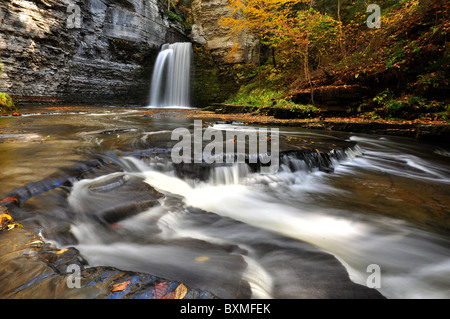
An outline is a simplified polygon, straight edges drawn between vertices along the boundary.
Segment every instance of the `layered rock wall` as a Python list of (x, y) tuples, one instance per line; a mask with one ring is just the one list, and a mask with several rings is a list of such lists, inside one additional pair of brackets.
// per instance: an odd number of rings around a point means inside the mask
[[(229, 0), (193, 0), (192, 5), (192, 10), (194, 23), (192, 27), (191, 38), (193, 41), (203, 45), (210, 53), (215, 62), (220, 65), (226, 65), (252, 62), (256, 62), (258, 58), (257, 43), (252, 37), (244, 36), (237, 38), (230, 33), (228, 28), (224, 27), (220, 22), (221, 17), (226, 17), (230, 15)], [(230, 50), (238, 43), (239, 49), (230, 53)]]
[(3, 64), (3, 72), (0, 79), (0, 91), (6, 92), (23, 100), (32, 100), (53, 98), (69, 102), (145, 104), (148, 99), (151, 71), (155, 56), (163, 43), (189, 40), (183, 35), (187, 33), (179, 22), (169, 20), (157, 0), (39, 0), (35, 1), (23, 0), (5, 0), (0, 3), (0, 60)]
[[(167, 2), (159, 0), (1, 0), (0, 5), (0, 60), (3, 64), (3, 72), (0, 76), (0, 91), (8, 93), (24, 102), (48, 101), (57, 102), (122, 105), (127, 104), (143, 105), (148, 103), (151, 75), (155, 59), (162, 43), (194, 41), (195, 53), (194, 106), (204, 106), (213, 102), (221, 102), (239, 88), (235, 75), (237, 66), (259, 59), (254, 40), (248, 38), (238, 39), (231, 36), (227, 29), (219, 24), (220, 18), (229, 14), (228, 0), (193, 0), (192, 5), (193, 24), (191, 33), (178, 21), (167, 14)], [(229, 50), (238, 43), (242, 45), (233, 55), (229, 55)]]
[[(228, 28), (223, 26), (220, 22), (221, 18), (229, 16), (231, 12), (228, 0), (193, 0), (192, 5), (193, 23), (190, 37), (194, 45), (195, 74), (194, 89), (194, 103), (198, 106), (207, 106), (213, 103), (223, 102), (232, 95), (237, 92), (242, 84), (242, 75), (246, 73), (246, 68), (258, 65), (260, 54), (258, 42), (250, 36), (235, 37)], [(238, 49), (230, 50), (238, 44)]]

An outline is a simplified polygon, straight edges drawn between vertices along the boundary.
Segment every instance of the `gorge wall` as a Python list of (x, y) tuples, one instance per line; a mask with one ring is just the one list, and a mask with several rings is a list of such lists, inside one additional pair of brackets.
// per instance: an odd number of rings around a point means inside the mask
[[(3, 64), (3, 71), (0, 77), (0, 92), (7, 92), (21, 102), (52, 102), (124, 105), (146, 105), (149, 99), (149, 88), (154, 62), (162, 44), (167, 43), (190, 41), (194, 43), (195, 78), (193, 88), (193, 106), (205, 106), (213, 102), (221, 102), (239, 88), (238, 78), (239, 68), (247, 62), (255, 62), (257, 57), (255, 42), (250, 39), (234, 39), (219, 23), (220, 18), (228, 14), (228, 0), (192, 0), (192, 30), (186, 28), (187, 24), (167, 13), (167, 1), (157, 0), (1, 0), (0, 5), (0, 60)], [(240, 40), (242, 46), (232, 55), (228, 55), (229, 50)]]
[[(244, 74), (247, 66), (256, 64), (259, 58), (258, 43), (250, 37), (244, 37), (239, 39), (231, 35), (228, 29), (219, 22), (221, 18), (229, 15), (228, 0), (192, 0), (192, 7), (193, 23), (190, 37), (194, 45), (195, 79), (193, 87), (194, 91), (194, 104), (201, 107), (210, 105), (212, 103), (225, 101), (231, 95), (237, 92), (242, 83), (242, 74)], [(230, 50), (238, 43), (240, 47), (231, 54)]]
[(3, 64), (3, 70), (0, 80), (0, 90), (17, 97), (22, 101), (53, 100), (76, 103), (145, 104), (148, 99), (149, 86), (153, 62), (161, 45), (168, 42), (189, 41), (183, 25), (165, 14), (163, 4), (156, 0), (39, 0), (35, 1), (21, 0), (5, 0), (0, 3), (0, 60)]
[[(230, 11), (228, 8), (229, 0), (193, 0), (192, 5), (192, 11), (194, 23), (192, 27), (191, 37), (193, 41), (203, 45), (210, 53), (215, 63), (222, 65), (226, 65), (244, 63), (254, 61), (255, 63), (258, 56), (256, 41), (250, 37), (246, 36), (239, 39), (230, 34), (228, 29), (220, 23), (220, 18), (230, 16)], [(240, 45), (238, 50), (236, 50), (232, 53), (229, 52), (236, 44)]]

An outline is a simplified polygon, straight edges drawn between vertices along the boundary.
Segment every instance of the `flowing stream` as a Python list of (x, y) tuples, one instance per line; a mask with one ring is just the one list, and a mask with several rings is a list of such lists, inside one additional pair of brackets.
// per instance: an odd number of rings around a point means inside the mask
[[(195, 164), (180, 171), (170, 160), (170, 150), (177, 141), (170, 140), (172, 131), (181, 126), (193, 130), (193, 120), (186, 111), (145, 112), (141, 109), (129, 109), (112, 107), (29, 115), (19, 118), (0, 118), (4, 131), (0, 138), (2, 196), (33, 182), (67, 174), (69, 167), (100, 158), (104, 165), (70, 183), (32, 196), (23, 203), (19, 216), (24, 223), (41, 229), (46, 239), (61, 247), (76, 247), (91, 266), (108, 265), (127, 270), (146, 272), (208, 290), (224, 298), (244, 297), (259, 298), (316, 298), (362, 296), (370, 291), (366, 287), (373, 277), (372, 267), (378, 267), (380, 280), (376, 288), (383, 296), (390, 298), (450, 298), (450, 167), (449, 146), (416, 141), (412, 139), (287, 128), (280, 128), (280, 150), (303, 150), (330, 154), (331, 171), (325, 171), (305, 160), (288, 155), (281, 158), (279, 171), (274, 174), (260, 174), (247, 164), (213, 165), (195, 170)], [(203, 120), (215, 130), (246, 129), (240, 125)], [(21, 125), (21, 133), (9, 133), (5, 128)], [(149, 193), (161, 195), (149, 198)]]

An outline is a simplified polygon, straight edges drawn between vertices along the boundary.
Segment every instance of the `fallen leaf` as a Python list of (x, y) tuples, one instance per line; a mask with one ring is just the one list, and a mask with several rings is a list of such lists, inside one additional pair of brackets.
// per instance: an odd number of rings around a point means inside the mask
[(0, 217), (0, 223), (2, 219), (5, 218), (9, 220), (13, 219), (12, 218), (9, 214), (1, 214)]
[(58, 254), (58, 255), (63, 253), (69, 249), (67, 247), (66, 249), (62, 249), (55, 253), (57, 254)]
[(36, 251), (31, 249), (27, 249), (27, 250), (23, 252), (22, 256), (27, 257), (31, 257), (36, 255), (37, 253)]
[(170, 292), (166, 294), (161, 298), (163, 299), (174, 299), (175, 295), (175, 291), (171, 292)]
[(32, 245), (36, 244), (37, 245), (41, 245), (43, 242), (40, 240), (37, 240), (33, 241), (25, 245)]
[(4, 203), (11, 202), (17, 203), (20, 201), (17, 198), (13, 197), (8, 197), (4, 199), (0, 202)]
[(198, 262), (203, 262), (211, 259), (207, 256), (198, 256), (200, 257), (196, 257), (195, 260)]
[(20, 227), (24, 228), (22, 227), (24, 226), (19, 223), (15, 222), (15, 223), (10, 224), (7, 226), (8, 230), (14, 229), (15, 228)]
[(162, 282), (155, 285), (155, 289), (153, 290), (152, 291), (153, 295), (152, 299), (162, 299), (166, 292), (168, 286), (166, 282)]
[(125, 290), (131, 282), (130, 280), (117, 284), (113, 285), (113, 286), (111, 290), (112, 292), (116, 292)]
[(187, 288), (184, 284), (180, 284), (176, 289), (175, 291), (175, 295), (174, 299), (183, 299), (187, 293)]

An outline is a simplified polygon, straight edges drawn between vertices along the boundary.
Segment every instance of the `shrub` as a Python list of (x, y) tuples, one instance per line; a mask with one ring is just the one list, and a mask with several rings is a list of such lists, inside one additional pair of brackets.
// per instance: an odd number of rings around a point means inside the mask
[(226, 103), (233, 104), (248, 106), (257, 106), (262, 107), (269, 106), (273, 105), (274, 101), (277, 101), (283, 98), (283, 93), (279, 91), (275, 91), (266, 89), (253, 88), (254, 84), (250, 84), (252, 85), (243, 86), (235, 96), (227, 100)]
[(0, 112), (4, 112), (15, 111), (16, 109), (13, 99), (7, 94), (5, 93), (0, 93)]
[[(17, 110), (14, 104), (14, 102), (13, 100), (8, 94), (0, 92), (0, 112), (6, 112), (15, 111)], [(3, 67), (3, 65), (0, 61), (0, 74), (1, 74)]]

